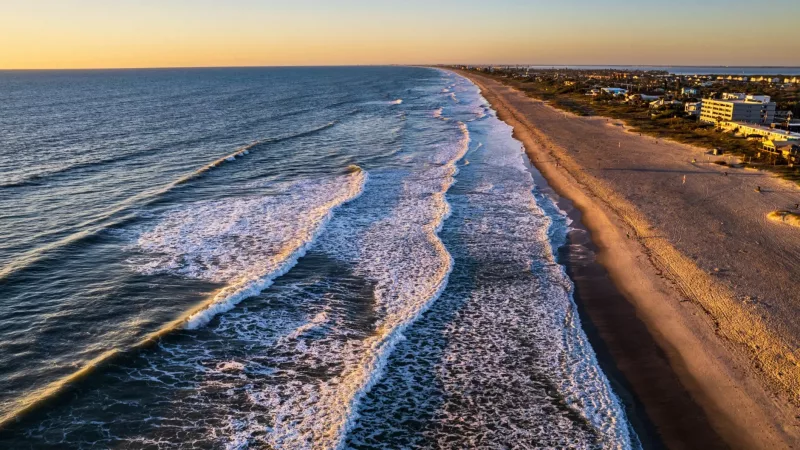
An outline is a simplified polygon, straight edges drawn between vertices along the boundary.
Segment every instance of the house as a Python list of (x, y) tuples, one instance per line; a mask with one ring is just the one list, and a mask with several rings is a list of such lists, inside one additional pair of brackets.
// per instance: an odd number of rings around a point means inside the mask
[(684, 107), (684, 110), (688, 116), (699, 117), (701, 112), (702, 102), (695, 102), (691, 103), (686, 103)]
[(776, 153), (780, 154), (787, 159), (793, 162), (800, 156), (800, 144), (796, 141), (781, 141), (765, 140), (762, 145), (763, 148), (771, 153)]
[(610, 88), (601, 88), (601, 92), (607, 93), (614, 96), (623, 96), (627, 94), (629, 90), (626, 90), (628, 89), (608, 87)]
[(667, 100), (662, 98), (656, 101), (650, 102), (649, 107), (653, 109), (672, 108), (676, 108), (682, 105), (683, 103), (679, 101), (675, 100)]
[(626, 101), (631, 102), (642, 101), (651, 102), (657, 100), (661, 98), (661, 96), (657, 95), (637, 94), (630, 94), (626, 96)]
[(685, 96), (695, 96), (699, 93), (697, 88), (689, 87), (685, 87), (681, 89), (681, 94)]

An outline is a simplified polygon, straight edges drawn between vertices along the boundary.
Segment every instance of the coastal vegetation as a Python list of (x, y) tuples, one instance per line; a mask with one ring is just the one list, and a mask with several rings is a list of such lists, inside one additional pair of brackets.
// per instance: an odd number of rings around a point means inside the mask
[[(614, 71), (601, 71), (596, 75), (582, 74), (583, 81), (566, 80), (563, 76), (515, 76), (513, 72), (496, 71), (492, 72), (482, 71), (482, 75), (494, 78), (525, 93), (529, 96), (546, 102), (557, 108), (579, 116), (600, 116), (622, 121), (634, 132), (660, 139), (667, 139), (711, 150), (720, 149), (723, 154), (740, 158), (742, 165), (772, 171), (784, 178), (800, 183), (800, 165), (792, 164), (781, 156), (765, 151), (759, 139), (751, 139), (723, 131), (713, 124), (701, 122), (695, 117), (686, 114), (682, 106), (654, 108), (646, 101), (626, 101), (624, 97), (602, 92), (592, 96), (586, 94), (588, 90), (603, 85), (596, 82), (597, 78), (615, 80)], [(664, 95), (671, 91), (680, 92), (681, 83), (664, 81), (665, 74), (648, 72), (648, 76), (637, 77), (639, 90)], [(767, 86), (757, 88), (759, 94), (773, 95), (780, 107), (792, 111), (800, 108), (800, 94), (796, 88), (785, 90)], [(683, 97), (686, 102), (699, 99)], [(735, 90), (742, 87), (736, 86), (724, 88)], [(605, 81), (606, 84), (616, 85), (613, 81)], [(717, 95), (709, 91), (707, 95)]]

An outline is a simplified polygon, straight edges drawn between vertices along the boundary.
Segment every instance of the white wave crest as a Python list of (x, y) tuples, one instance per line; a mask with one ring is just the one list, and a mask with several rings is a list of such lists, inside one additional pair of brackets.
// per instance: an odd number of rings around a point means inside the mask
[[(455, 181), (456, 163), (468, 152), (469, 136), (466, 125), (458, 123), (459, 139), (433, 147), (431, 152), (420, 152), (411, 157), (414, 171), (403, 179), (383, 174), (373, 177), (373, 188), (367, 195), (370, 199), (383, 189), (390, 190), (401, 181), (400, 197), (387, 216), (371, 223), (353, 240), (351, 229), (340, 235), (333, 228), (321, 243), (323, 249), (353, 264), (357, 273), (374, 283), (374, 304), (379, 320), (366, 338), (349, 338), (340, 343), (330, 339), (296, 341), (289, 339), (282, 341), (291, 345), (292, 360), (295, 365), (306, 361), (314, 367), (323, 367), (331, 364), (342, 365), (341, 373), (333, 379), (273, 387), (260, 392), (250, 399), (271, 412), (269, 444), (277, 448), (341, 448), (349, 429), (357, 418), (358, 405), (364, 395), (382, 375), (389, 356), (397, 343), (403, 340), (403, 333), (443, 292), (453, 265), (451, 257), (438, 235), (443, 222), (451, 211), (444, 195)], [(293, 338), (319, 326), (328, 319), (326, 315), (318, 316), (288, 336)], [(352, 214), (367, 212), (353, 210)]]
[(366, 177), (365, 171), (357, 170), (347, 175), (286, 184), (281, 195), (199, 202), (169, 213), (156, 227), (142, 234), (137, 241), (138, 248), (146, 257), (133, 260), (139, 273), (149, 274), (166, 273), (227, 284), (203, 308), (189, 317), (185, 326), (190, 329), (202, 326), (217, 314), (230, 310), (243, 299), (257, 294), (271, 285), (274, 279), (288, 271), (306, 252), (331, 216), (333, 209), (356, 197), (362, 192)]

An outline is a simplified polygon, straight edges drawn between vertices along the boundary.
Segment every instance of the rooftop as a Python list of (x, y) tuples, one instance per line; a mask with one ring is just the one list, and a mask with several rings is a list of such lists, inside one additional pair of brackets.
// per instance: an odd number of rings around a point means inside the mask
[(736, 126), (746, 127), (772, 133), (778, 133), (787, 137), (794, 140), (800, 139), (800, 133), (792, 132), (780, 129), (770, 127), (758, 124), (753, 124), (742, 122), (729, 122), (729, 123), (738, 125)]

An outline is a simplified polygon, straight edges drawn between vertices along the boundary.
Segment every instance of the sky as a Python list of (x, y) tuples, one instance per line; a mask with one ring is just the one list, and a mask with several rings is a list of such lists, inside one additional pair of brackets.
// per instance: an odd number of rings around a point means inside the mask
[(321, 65), (402, 64), (523, 64), (740, 65), (800, 66), (800, 1), (796, 0), (605, 0), (313, 0), (102, 0), (0, 0), (0, 69), (30, 69)]

